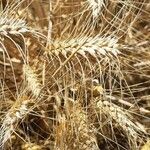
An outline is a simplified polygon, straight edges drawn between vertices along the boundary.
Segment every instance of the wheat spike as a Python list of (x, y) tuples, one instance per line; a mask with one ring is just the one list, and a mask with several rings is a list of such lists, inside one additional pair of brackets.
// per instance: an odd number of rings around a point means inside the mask
[(4, 119), (3, 118), (3, 123), (0, 129), (1, 133), (0, 131), (0, 146), (2, 149), (4, 145), (11, 136), (17, 125), (18, 121), (22, 120), (28, 112), (29, 110), (28, 106), (29, 102), (30, 102), (32, 101), (21, 99), (23, 98), (18, 98), (14, 104), (7, 113)]
[(92, 14), (95, 19), (98, 18), (98, 17), (103, 5), (104, 5), (104, 0), (87, 0), (89, 4), (90, 9), (92, 9)]
[(76, 53), (82, 55), (84, 57), (86, 57), (86, 52), (94, 57), (98, 57), (96, 56), (99, 55), (108, 56), (108, 54), (114, 54), (112, 55), (116, 56), (120, 53), (118, 49), (118, 40), (115, 38), (110, 36), (108, 37), (103, 37), (97, 36), (95, 37), (83, 37), (70, 39), (62, 40), (58, 39), (53, 42), (55, 43), (52, 43), (53, 47), (49, 52), (56, 55), (62, 54), (63, 55), (66, 57), (68, 53), (74, 53), (76, 50)]
[[(94, 68), (94, 66), (92, 63), (91, 59), (95, 58), (94, 59), (99, 65), (99, 69), (101, 68), (100, 65), (100, 61), (105, 61), (106, 63), (111, 60), (113, 59), (114, 62), (116, 62), (116, 59), (120, 53), (120, 52), (118, 49), (119, 46), (117, 42), (119, 41), (115, 38), (110, 36), (108, 37), (104, 37), (96, 36), (94, 37), (75, 37), (77, 38), (63, 40), (59, 39), (55, 40), (52, 44), (51, 49), (49, 49), (45, 52), (50, 56), (51, 62), (55, 63), (55, 59), (58, 62), (60, 62), (60, 64), (57, 70), (53, 73), (53, 77), (63, 68), (61, 67), (67, 66), (71, 59), (77, 59), (76, 63), (74, 65), (78, 62), (79, 62), (81, 68), (82, 68), (82, 64), (80, 61), (83, 59), (88, 62), (87, 63), (88, 67), (90, 67), (90, 70)], [(64, 56), (65, 60), (63, 58)]]
[(23, 37), (23, 34), (27, 33), (31, 32), (29, 33), (35, 34), (37, 33), (33, 28), (29, 27), (27, 21), (25, 19), (25, 15), (23, 13), (24, 10), (22, 8), (22, 10), (20, 9), (22, 4), (26, 1), (25, 0), (17, 1), (12, 0), (12, 1), (7, 2), (7, 6), (6, 7), (7, 9), (2, 10), (1, 14), (0, 15), (0, 35), (3, 35), (9, 37), (7, 36), (14, 35), (22, 35)]
[(42, 145), (39, 145), (35, 143), (27, 142), (29, 143), (25, 143), (27, 144), (21, 146), (22, 150), (41, 150), (43, 148)]
[(110, 101), (104, 101), (98, 100), (96, 104), (96, 107), (98, 110), (102, 110), (103, 113), (109, 116), (118, 123), (120, 127), (122, 127), (125, 132), (126, 133), (131, 137), (135, 139), (138, 139), (138, 133), (146, 133), (146, 132), (142, 126), (141, 124), (140, 126), (138, 122), (137, 124), (131, 121), (132, 119), (130, 118), (128, 113), (120, 107), (118, 107), (118, 106), (114, 104), (109, 102)]
[(0, 34), (6, 36), (9, 34), (13, 34), (18, 35), (23, 34), (27, 32), (29, 32), (29, 30), (26, 24), (26, 22), (22, 19), (16, 19), (13, 17), (9, 18), (5, 17), (2, 16), (0, 20), (0, 26), (1, 26), (0, 30)]
[(38, 97), (41, 91), (42, 87), (40, 83), (36, 73), (35, 72), (30, 66), (25, 64), (23, 67), (23, 71), (26, 78), (26, 79), (28, 86), (29, 90), (32, 91), (33, 96)]

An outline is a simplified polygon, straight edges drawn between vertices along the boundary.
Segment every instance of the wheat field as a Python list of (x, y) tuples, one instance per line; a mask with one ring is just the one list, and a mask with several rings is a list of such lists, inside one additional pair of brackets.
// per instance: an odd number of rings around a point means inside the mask
[(0, 0), (0, 150), (150, 150), (150, 47), (150, 4), (149, 0)]

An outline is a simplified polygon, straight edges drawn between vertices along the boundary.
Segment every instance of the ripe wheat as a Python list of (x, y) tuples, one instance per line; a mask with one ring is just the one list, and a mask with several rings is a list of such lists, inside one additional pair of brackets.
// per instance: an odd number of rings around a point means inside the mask
[(1, 0), (0, 25), (0, 71), (0, 111), (0, 149), (16, 149), (25, 150), (29, 149), (80, 150), (117, 149), (136, 150), (140, 150), (144, 142), (148, 140), (149, 132), (149, 78), (149, 57), (150, 57), (148, 41), (150, 37), (148, 33), (149, 29), (148, 21), (149, 9), (148, 0), (130, 0), (126, 1), (114, 0), (61, 0), (17, 1)]

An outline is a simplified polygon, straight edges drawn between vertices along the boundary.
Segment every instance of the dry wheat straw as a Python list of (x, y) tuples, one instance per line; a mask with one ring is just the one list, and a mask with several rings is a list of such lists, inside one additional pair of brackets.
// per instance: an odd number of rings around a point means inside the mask
[[(94, 133), (94, 127), (90, 127), (90, 123), (88, 119), (88, 115), (81, 106), (74, 106), (71, 111), (67, 110), (70, 114), (65, 115), (66, 111), (61, 117), (61, 112), (57, 113), (59, 120), (58, 128), (60, 127), (61, 134), (55, 139), (58, 147), (59, 147), (59, 143), (66, 142), (62, 144), (66, 144), (67, 148), (73, 149), (98, 150), (97, 142), (96, 137)], [(55, 40), (52, 44), (50, 54), (54, 55), (59, 57), (59, 53), (60, 54), (67, 58), (69, 54), (74, 54), (80, 55), (86, 58), (88, 53), (95, 58), (103, 56), (116, 56), (120, 53), (118, 49), (118, 42), (116, 38), (110, 36), (106, 37), (97, 36), (95, 37), (78, 37), (70, 39), (63, 40), (59, 39)], [(133, 122), (128, 113), (122, 108), (108, 101), (102, 101), (98, 100), (95, 107), (99, 111), (103, 111), (103, 113), (110, 117), (117, 122), (130, 137), (137, 139), (139, 135), (138, 134), (142, 132), (143, 133), (145, 132), (143, 128), (139, 125)], [(19, 105), (15, 103), (11, 109), (7, 112), (0, 129), (0, 148), (9, 139), (16, 126), (19, 121), (23, 119), (25, 115), (29, 113), (29, 106), (28, 108), (29, 100), (21, 101)], [(14, 37), (10, 35), (21, 35), (25, 33), (30, 32), (34, 33), (27, 25), (25, 21), (20, 19), (16, 19), (10, 15), (4, 16), (3, 13), (0, 17), (0, 36)], [(27, 89), (31, 91), (34, 97), (38, 97), (40, 94), (42, 88), (37, 75), (34, 70), (28, 65), (24, 65), (23, 69), (28, 85)], [(101, 0), (87, 0), (89, 9), (91, 9), (93, 18), (96, 20), (101, 12), (102, 8), (107, 1)], [(115, 1), (119, 4), (123, 4), (118, 6), (121, 7), (121, 10), (130, 9), (123, 6), (132, 5), (128, 7), (137, 7), (132, 4), (137, 2), (129, 0), (128, 2), (120, 1)], [(114, 16), (112, 12), (115, 22), (119, 21), (119, 16), (123, 16), (121, 12)], [(69, 147), (69, 142), (71, 138), (72, 140), (73, 147)], [(135, 64), (135, 66), (142, 66), (144, 63)], [(104, 15), (105, 21), (109, 21)], [(0, 40), (3, 44), (3, 37)], [(125, 22), (122, 19), (121, 22)], [(115, 26), (115, 23), (111, 27)], [(121, 30), (119, 26), (118, 30)], [(59, 148), (62, 150), (62, 147)], [(78, 28), (78, 26), (75, 27)]]
[(71, 117), (75, 128), (77, 129), (74, 129), (78, 132), (77, 135), (77, 139), (78, 137), (80, 141), (76, 143), (77, 145), (75, 146), (80, 148), (78, 149), (84, 150), (89, 150), (87, 149), (96, 150), (100, 149), (98, 147), (96, 138), (94, 134), (94, 128), (92, 127), (90, 127), (90, 122), (89, 122), (87, 117), (87, 113), (80, 108), (81, 109), (77, 108), (79, 109), (75, 109), (74, 112)]
[(25, 64), (23, 67), (23, 71), (26, 78), (26, 82), (27, 80), (29, 90), (32, 91), (33, 96), (38, 97), (41, 91), (42, 87), (40, 83), (37, 75), (33, 69), (28, 65)]
[(150, 65), (150, 61), (148, 60), (144, 62), (145, 61), (143, 61), (139, 63), (134, 64), (134, 67), (138, 67), (149, 66)]
[(119, 124), (119, 126), (121, 126), (125, 132), (125, 133), (129, 135), (129, 137), (131, 137), (135, 139), (138, 139), (139, 136), (137, 135), (140, 133), (146, 133), (143, 126), (141, 124), (137, 123), (137, 124), (132, 122), (131, 120), (133, 120), (130, 116), (125, 110), (118, 106), (114, 104), (109, 102), (110, 101), (104, 101), (98, 100), (96, 104), (96, 108), (100, 111), (101, 111), (105, 114), (109, 116)]
[(66, 149), (70, 149), (77, 150), (75, 149), (82, 150), (90, 150), (88, 149), (94, 150), (98, 150), (97, 140), (95, 134), (95, 129), (90, 123), (88, 119), (87, 113), (83, 110), (81, 106), (77, 106), (79, 105), (78, 102), (75, 102), (71, 101), (74, 103), (72, 108), (71, 106), (68, 114), (67, 112), (67, 115), (59, 113), (57, 113), (58, 121), (59, 119), (59, 124), (56, 128), (56, 145), (56, 149), (64, 150)]

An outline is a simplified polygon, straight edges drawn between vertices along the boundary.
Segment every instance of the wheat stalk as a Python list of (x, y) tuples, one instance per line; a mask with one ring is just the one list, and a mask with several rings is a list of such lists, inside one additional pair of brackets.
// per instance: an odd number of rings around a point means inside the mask
[(68, 110), (66, 115), (61, 113), (62, 112), (58, 111), (59, 108), (55, 107), (55, 109), (57, 108), (57, 117), (60, 125), (56, 126), (56, 143), (55, 145), (56, 149), (62, 149), (60, 150), (70, 149), (77, 150), (75, 149), (84, 150), (90, 150), (88, 149), (94, 150), (98, 150), (97, 140), (95, 134), (95, 128), (92, 126), (91, 126), (87, 116), (87, 114), (79, 104), (78, 102), (74, 102), (73, 100), (66, 99), (68, 104), (68, 105), (67, 109), (66, 107), (64, 108)]

